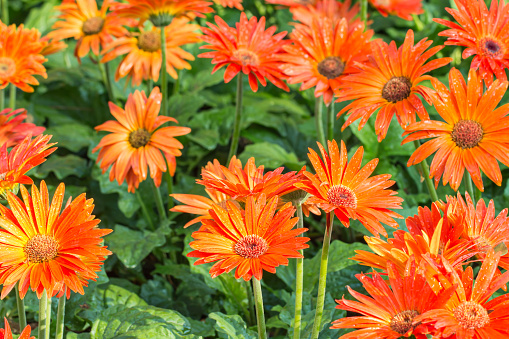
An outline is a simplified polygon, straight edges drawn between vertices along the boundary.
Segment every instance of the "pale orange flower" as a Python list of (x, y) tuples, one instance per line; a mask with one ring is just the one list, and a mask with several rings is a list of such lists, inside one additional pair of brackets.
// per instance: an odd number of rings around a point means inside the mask
[(0, 146), (6, 144), (8, 148), (15, 146), (29, 135), (32, 136), (36, 136), (44, 132), (45, 128), (37, 126), (34, 123), (24, 122), (27, 118), (27, 114), (25, 109), (20, 109), (14, 110), (7, 108), (0, 112)]

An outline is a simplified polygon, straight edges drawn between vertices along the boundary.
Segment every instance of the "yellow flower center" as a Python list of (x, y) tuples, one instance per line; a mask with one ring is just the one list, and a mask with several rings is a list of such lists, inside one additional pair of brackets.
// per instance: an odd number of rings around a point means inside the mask
[(59, 242), (49, 235), (44, 235), (38, 234), (28, 240), (23, 250), (29, 263), (36, 264), (53, 260), (58, 254)]
[(155, 31), (149, 31), (141, 34), (138, 39), (138, 48), (139, 48), (144, 51), (151, 52), (155, 52), (160, 50), (161, 48), (161, 42), (160, 35)]
[(267, 251), (269, 247), (265, 239), (257, 235), (248, 235), (243, 237), (235, 244), (234, 249), (235, 253), (241, 257), (249, 259), (253, 258), (257, 258), (262, 255)]
[(338, 207), (347, 207), (355, 209), (357, 206), (357, 198), (355, 194), (352, 189), (346, 186), (340, 185), (335, 185), (330, 188), (327, 193), (327, 198), (330, 204), (334, 205)]
[(15, 74), (16, 70), (16, 66), (15, 62), (11, 58), (5, 57), (0, 57), (0, 79), (5, 79)]
[(328, 79), (335, 79), (343, 73), (345, 67), (345, 63), (338, 57), (334, 56), (329, 56), (323, 60), (317, 65), (317, 69), (320, 74), (324, 76)]
[(101, 17), (92, 17), (84, 22), (82, 28), (83, 33), (86, 35), (93, 35), (98, 33), (102, 30), (104, 23), (104, 19)]
[(465, 329), (472, 329), (481, 328), (485, 326), (490, 323), (490, 319), (487, 310), (478, 303), (473, 301), (466, 301), (461, 303), (458, 307), (454, 309), (453, 313), (456, 319), (460, 325)]
[(461, 120), (454, 124), (453, 129), (451, 133), (451, 137), (458, 147), (465, 149), (469, 149), (477, 146), (482, 139), (484, 132), (482, 126), (479, 122), (472, 120)]
[(239, 60), (244, 66), (249, 65), (258, 65), (259, 61), (258, 56), (254, 52), (244, 49), (240, 49), (233, 52), (233, 56)]
[(496, 59), (501, 59), (505, 55), (504, 51), (503, 44), (491, 37), (486, 37), (479, 40), (479, 48), (484, 56)]
[(133, 148), (139, 148), (144, 146), (147, 145), (150, 140), (151, 134), (145, 129), (141, 128), (134, 131), (129, 134), (129, 142)]
[(419, 315), (419, 312), (415, 310), (406, 310), (399, 313), (393, 317), (390, 323), (390, 328), (394, 331), (402, 335), (406, 334), (410, 330), (414, 328), (413, 323), (414, 318)]
[(382, 90), (382, 97), (389, 102), (396, 103), (405, 99), (409, 97), (411, 93), (412, 83), (407, 77), (402, 76), (400, 77), (394, 77), (389, 80), (384, 86)]

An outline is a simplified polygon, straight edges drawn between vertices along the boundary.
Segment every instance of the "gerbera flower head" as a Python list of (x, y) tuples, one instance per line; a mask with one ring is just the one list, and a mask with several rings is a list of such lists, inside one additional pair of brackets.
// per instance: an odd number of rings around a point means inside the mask
[(341, 140), (341, 151), (338, 147), (336, 140), (328, 141), (328, 153), (321, 144), (317, 143), (323, 159), (313, 150), (309, 148), (308, 156), (316, 174), (305, 171), (304, 176), (308, 179), (295, 184), (313, 196), (308, 199), (315, 203), (327, 213), (333, 212), (344, 225), (348, 228), (350, 219), (358, 220), (372, 233), (376, 236), (380, 234), (388, 236), (381, 222), (397, 229), (398, 225), (394, 218), (402, 217), (389, 209), (401, 209), (402, 198), (395, 196), (397, 192), (387, 189), (393, 185), (394, 181), (390, 180), (391, 174), (378, 175), (370, 177), (378, 163), (378, 159), (373, 159), (361, 168), (363, 153), (363, 146), (359, 147), (349, 162), (345, 143)]
[(43, 63), (47, 61), (41, 53), (45, 44), (40, 39), (40, 34), (38, 30), (34, 29), (25, 29), (22, 24), (17, 28), (14, 24), (9, 26), (0, 21), (0, 91), (10, 83), (26, 92), (32, 92), (35, 90), (30, 86), (40, 84), (35, 77), (37, 75), (47, 78), (47, 74)]
[(104, 234), (109, 234), (113, 230), (96, 228), (100, 221), (91, 214), (94, 208), (93, 199), (86, 199), (85, 194), (79, 196), (61, 211), (65, 188), (63, 183), (58, 186), (50, 204), (48, 191), (45, 182), (41, 181), (40, 189), (32, 185), (31, 195), (23, 185), (20, 190), (23, 200), (8, 192), (8, 202), (11, 209), (1, 206), (0, 221), (0, 243), (2, 247), (0, 274), (0, 283), (4, 285), (1, 296), (2, 300), (11, 290), (18, 281), (20, 297), (24, 297), (30, 287), (40, 297), (45, 289), (51, 296), (56, 286), (62, 282), (73, 291), (83, 294), (83, 286), (87, 286), (87, 282), (79, 279), (79, 273), (89, 274), (94, 281), (98, 276), (90, 269), (91, 266), (84, 263), (85, 258), (96, 262), (100, 265), (105, 256), (112, 254), (102, 244)]
[(47, 36), (44, 37), (40, 39), (44, 44), (44, 46), (41, 52), (42, 55), (45, 56), (49, 55), (54, 54), (66, 48), (68, 46), (63, 41), (55, 40), (56, 39), (51, 39)]
[(39, 127), (32, 123), (24, 122), (27, 118), (27, 114), (25, 109), (21, 109), (13, 110), (8, 108), (0, 111), (0, 145), (6, 144), (8, 149), (9, 148), (19, 143), (29, 135), (36, 136), (42, 133), (46, 129), (43, 127)]
[(493, 80), (493, 75), (502, 80), (507, 80), (505, 69), (509, 67), (509, 31), (506, 27), (509, 17), (509, 5), (503, 1), (495, 0), (491, 1), (491, 6), (489, 11), (485, 1), (481, 0), (455, 0), (454, 2), (458, 9), (446, 8), (447, 12), (451, 14), (458, 23), (438, 18), (432, 19), (436, 22), (450, 28), (439, 33), (439, 35), (449, 37), (444, 45), (453, 45), (466, 47), (461, 56), (465, 59), (474, 55), (470, 67), (475, 70), (479, 69), (480, 75), (489, 87)]
[(281, 64), (279, 57), (283, 47), (287, 42), (282, 39), (286, 36), (286, 32), (281, 32), (274, 35), (277, 28), (273, 25), (265, 30), (265, 16), (259, 20), (255, 17), (251, 17), (248, 21), (246, 14), (242, 11), (240, 21), (236, 24), (236, 28), (229, 27), (223, 19), (218, 16), (214, 17), (217, 26), (207, 22), (208, 28), (202, 27), (203, 34), (202, 40), (209, 44), (199, 47), (214, 50), (210, 52), (202, 53), (197, 57), (206, 58), (212, 58), (213, 69), (212, 73), (226, 66), (224, 80), (227, 84), (241, 71), (248, 76), (250, 87), (255, 93), (258, 88), (258, 81), (265, 87), (268, 80), (276, 86), (288, 92), (288, 86), (282, 81), (286, 78), (279, 68)]
[(431, 96), (431, 101), (439, 114), (445, 121), (436, 121), (432, 120), (416, 122), (408, 126), (403, 135), (407, 135), (403, 143), (426, 138), (432, 138), (417, 149), (410, 158), (407, 165), (411, 166), (420, 162), (436, 152), (430, 167), (430, 177), (434, 178), (436, 187), (442, 176), (444, 186), (448, 183), (454, 190), (458, 190), (465, 169), (469, 172), (475, 185), (482, 191), (484, 190), (481, 175), (481, 170), (494, 182), (500, 186), (502, 182), (502, 177), (497, 160), (509, 166), (509, 140), (505, 137), (509, 131), (508, 103), (496, 109), (508, 86), (508, 82), (496, 80), (483, 95), (483, 83), (479, 72), (471, 69), (469, 73), (467, 84), (459, 70), (452, 68), (449, 74), (450, 90), (436, 79), (432, 79), (432, 85), (438, 91), (436, 95)]
[[(13, 339), (13, 335), (8, 320), (7, 322), (7, 318), (4, 317), (4, 328), (0, 330), (0, 339)], [(35, 337), (31, 336), (30, 337), (31, 329), (30, 325), (27, 325), (19, 336), (18, 339), (35, 339)]]
[(396, 115), (399, 123), (404, 128), (409, 124), (416, 121), (415, 112), (421, 120), (430, 119), (418, 95), (419, 93), (429, 104), (433, 91), (419, 83), (433, 78), (425, 73), (448, 64), (453, 59), (449, 58), (441, 58), (425, 63), (429, 58), (441, 50), (444, 46), (437, 46), (427, 50), (433, 42), (425, 38), (414, 45), (414, 37), (413, 30), (408, 30), (404, 43), (398, 49), (394, 41), (388, 44), (380, 40), (372, 42), (372, 52), (369, 57), (369, 63), (360, 65), (361, 71), (344, 78), (339, 89), (336, 93), (339, 101), (354, 100), (338, 113), (338, 117), (347, 111), (349, 116), (342, 128), (344, 129), (356, 120), (360, 119), (359, 130), (365, 125), (371, 115), (378, 110), (375, 129), (379, 141), (385, 138), (393, 116)]
[(373, 30), (364, 31), (365, 25), (360, 22), (356, 24), (350, 30), (347, 19), (333, 20), (319, 15), (315, 15), (310, 25), (297, 24), (290, 36), (292, 43), (283, 47), (286, 53), (282, 54), (280, 58), (283, 62), (281, 68), (288, 77), (288, 83), (293, 84), (302, 83), (300, 91), (315, 87), (315, 97), (323, 96), (324, 102), (328, 105), (332, 101), (333, 91), (337, 89), (346, 76), (359, 71), (357, 64), (367, 62), (367, 56), (371, 50), (370, 41), (373, 35)]
[(247, 281), (254, 277), (260, 281), (264, 270), (272, 273), (276, 272), (275, 268), (280, 265), (288, 265), (288, 258), (303, 258), (298, 251), (308, 247), (309, 238), (298, 236), (308, 230), (304, 228), (293, 229), (299, 218), (292, 218), (296, 209), (289, 203), (284, 206), (276, 213), (278, 198), (274, 197), (266, 201), (263, 193), (259, 198), (249, 197), (244, 211), (230, 201), (226, 201), (226, 209), (214, 204), (210, 213), (213, 219), (206, 219), (202, 221), (204, 227), (192, 234), (194, 241), (189, 244), (194, 250), (186, 256), (199, 258), (194, 265), (218, 261), (210, 270), (212, 278), (216, 277), (221, 274), (236, 269), (235, 274), (236, 279), (242, 278)]
[(99, 55), (101, 47), (102, 49), (115, 38), (119, 38), (128, 34), (127, 29), (122, 25), (128, 25), (131, 21), (119, 17), (113, 13), (108, 13), (108, 9), (114, 2), (110, 0), (103, 1), (101, 9), (98, 9), (96, 0), (75, 0), (73, 1), (66, 1), (56, 8), (61, 12), (59, 19), (53, 26), (54, 30), (47, 35), (50, 39), (61, 40), (68, 38), (74, 38), (77, 42), (75, 50), (75, 55), (79, 60), (91, 51), (94, 55)]
[[(160, 33), (160, 28), (153, 27), (150, 31), (139, 27), (139, 33), (135, 33), (130, 36), (121, 37), (110, 44), (106, 46), (104, 56), (101, 62), (107, 62), (114, 59), (119, 56), (125, 55), (118, 67), (115, 76), (116, 81), (123, 77), (128, 76), (132, 81), (132, 86), (140, 86), (143, 80), (151, 79), (155, 82), (158, 80), (162, 63), (162, 47)], [(194, 60), (194, 56), (180, 47), (183, 45), (200, 41), (199, 36), (195, 31), (199, 29), (199, 25), (190, 24), (188, 18), (179, 18), (172, 21), (168, 26), (164, 27), (165, 31), (166, 49), (166, 59), (167, 73), (172, 77), (176, 79), (178, 77), (176, 69), (191, 69), (191, 65), (185, 60)]]
[(101, 139), (100, 143), (92, 151), (100, 150), (97, 161), (101, 162), (100, 166), (104, 173), (111, 165), (110, 180), (116, 179), (120, 185), (126, 179), (129, 192), (133, 192), (139, 187), (139, 183), (147, 179), (147, 165), (150, 170), (150, 176), (154, 181), (156, 186), (160, 186), (162, 173), (168, 171), (166, 161), (169, 167), (169, 172), (173, 177), (176, 167), (176, 156), (180, 156), (183, 145), (174, 137), (188, 134), (192, 130), (188, 127), (172, 126), (161, 127), (164, 123), (178, 121), (173, 118), (159, 115), (162, 97), (158, 87), (155, 87), (147, 98), (144, 91), (136, 90), (134, 94), (130, 94), (124, 110), (111, 102), (109, 103), (110, 111), (116, 120), (110, 120), (96, 127), (96, 131), (106, 131), (111, 133)]
[(369, 0), (370, 3), (385, 17), (389, 15), (395, 15), (406, 20), (412, 20), (412, 15), (416, 15), (424, 13), (422, 6), (422, 0)]
[(214, 3), (218, 4), (223, 7), (234, 8), (239, 9), (237, 10), (243, 11), (242, 0), (213, 0), (214, 2)]
[(362, 23), (362, 21), (357, 17), (359, 13), (359, 3), (355, 3), (352, 7), (351, 0), (346, 0), (342, 2), (335, 0), (319, 0), (313, 5), (310, 4), (301, 6), (290, 7), (290, 11), (293, 15), (293, 19), (305, 25), (312, 26), (313, 18), (318, 17), (328, 17), (333, 23), (337, 20), (346, 19), (350, 29), (354, 27), (353, 23)]

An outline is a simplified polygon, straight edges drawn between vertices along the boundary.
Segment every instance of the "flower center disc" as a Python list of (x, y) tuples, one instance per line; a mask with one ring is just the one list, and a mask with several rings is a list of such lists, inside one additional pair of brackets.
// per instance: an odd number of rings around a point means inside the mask
[(104, 19), (100, 17), (94, 17), (87, 20), (83, 23), (82, 30), (85, 35), (91, 35), (99, 33), (102, 29), (104, 24)]
[(129, 142), (133, 148), (139, 148), (145, 146), (150, 140), (151, 134), (147, 130), (142, 128), (143, 129), (138, 129), (134, 131), (129, 134)]
[(465, 329), (472, 329), (481, 328), (490, 323), (490, 319), (488, 313), (486, 309), (476, 302), (472, 301), (465, 301), (460, 304), (453, 312), (455, 317), (461, 326)]
[(347, 207), (355, 209), (357, 206), (357, 198), (353, 190), (348, 187), (341, 185), (336, 185), (331, 187), (327, 193), (327, 197), (330, 203), (338, 207)]
[(406, 310), (399, 313), (393, 317), (390, 323), (390, 328), (394, 331), (402, 335), (406, 334), (409, 330), (413, 329), (413, 319), (420, 314), (415, 310)]
[(243, 66), (250, 65), (258, 65), (259, 61), (258, 56), (253, 52), (248, 50), (242, 49), (240, 49), (233, 52), (233, 56), (239, 60), (242, 64)]
[(16, 65), (14, 61), (10, 58), (4, 57), (0, 57), (0, 79), (4, 79), (9, 77), (15, 74), (16, 69)]
[(343, 73), (345, 66), (344, 62), (338, 57), (334, 56), (329, 56), (323, 60), (317, 65), (317, 69), (320, 74), (324, 76), (328, 79), (335, 79)]
[(484, 38), (479, 41), (479, 45), (481, 50), (484, 55), (485, 56), (493, 58), (498, 59), (502, 58), (504, 54), (504, 51), (501, 44), (496, 40), (492, 38)]
[(46, 235), (37, 234), (28, 241), (25, 246), (23, 250), (29, 263), (39, 263), (51, 261), (53, 259), (58, 255), (59, 244), (52, 236)]
[(482, 126), (479, 122), (472, 120), (461, 120), (454, 124), (453, 129), (451, 135), (452, 139), (458, 147), (465, 149), (473, 148), (479, 144), (483, 137), (483, 130)]
[(406, 77), (403, 76), (399, 77), (394, 77), (389, 80), (384, 86), (382, 90), (382, 97), (388, 101), (394, 103), (401, 101), (409, 97), (411, 92), (412, 84), (410, 80)]
[(235, 244), (234, 249), (235, 253), (244, 258), (257, 258), (262, 255), (267, 251), (269, 247), (265, 239), (257, 235), (248, 235), (243, 237)]
[(138, 48), (145, 51), (150, 52), (155, 52), (160, 50), (161, 48), (161, 41), (160, 37), (158, 33), (154, 31), (148, 31), (150, 32), (145, 32), (140, 35), (138, 39)]

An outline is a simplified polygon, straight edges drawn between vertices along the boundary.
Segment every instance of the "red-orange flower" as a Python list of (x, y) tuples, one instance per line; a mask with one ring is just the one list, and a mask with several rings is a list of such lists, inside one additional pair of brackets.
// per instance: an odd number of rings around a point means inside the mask
[(315, 97), (323, 96), (323, 100), (327, 105), (332, 101), (333, 91), (338, 89), (340, 84), (346, 76), (359, 71), (358, 64), (369, 61), (367, 57), (371, 50), (370, 41), (373, 35), (373, 30), (364, 31), (364, 24), (359, 22), (350, 29), (346, 18), (335, 20), (317, 15), (313, 19), (310, 26), (298, 24), (290, 36), (292, 44), (283, 47), (286, 53), (281, 55), (280, 59), (284, 62), (280, 67), (288, 77), (288, 83), (293, 84), (302, 83), (300, 91), (315, 87)]
[(313, 18), (327, 17), (333, 22), (338, 21), (345, 17), (346, 20), (350, 29), (354, 28), (354, 23), (358, 24), (362, 24), (362, 21), (357, 17), (359, 13), (359, 3), (357, 2), (352, 7), (351, 0), (346, 0), (342, 2), (335, 0), (319, 0), (313, 5), (309, 4), (300, 6), (290, 7), (290, 11), (293, 15), (293, 19), (308, 26), (312, 26)]
[(25, 109), (12, 110), (8, 108), (0, 112), (0, 146), (6, 144), (8, 148), (13, 147), (29, 135), (32, 136), (36, 136), (42, 133), (46, 129), (43, 127), (39, 127), (32, 123), (24, 122), (27, 118), (27, 114)]
[[(152, 79), (155, 83), (159, 78), (162, 61), (162, 53), (160, 33), (160, 28), (153, 27), (151, 30), (143, 30), (141, 27), (139, 33), (134, 33), (130, 36), (122, 37), (118, 39), (106, 46), (104, 56), (101, 62), (107, 62), (121, 55), (126, 55), (120, 63), (117, 69), (115, 76), (116, 81), (123, 77), (128, 76), (132, 81), (133, 86), (139, 86), (143, 80)], [(199, 36), (195, 31), (199, 29), (198, 25), (192, 24), (185, 18), (175, 19), (165, 28), (166, 46), (166, 65), (168, 74), (176, 79), (178, 76), (175, 69), (191, 69), (191, 65), (185, 60), (194, 60), (194, 56), (180, 47), (183, 45), (200, 41)]]
[(435, 156), (430, 167), (430, 177), (434, 177), (436, 186), (443, 175), (443, 185), (448, 183), (455, 191), (459, 188), (465, 169), (469, 172), (476, 186), (482, 191), (484, 190), (480, 169), (494, 182), (500, 186), (502, 182), (502, 176), (497, 160), (509, 166), (509, 141), (507, 137), (509, 130), (509, 103), (497, 108), (508, 87), (508, 82), (496, 80), (483, 95), (483, 82), (478, 72), (470, 70), (467, 85), (462, 75), (457, 69), (453, 68), (449, 74), (450, 90), (436, 79), (432, 79), (432, 84), (438, 93), (430, 98), (437, 111), (446, 122), (432, 120), (417, 122), (408, 126), (403, 134), (407, 136), (403, 143), (426, 138), (433, 138), (419, 147), (412, 155), (408, 162), (408, 166), (417, 164), (436, 152)]
[(100, 166), (104, 173), (111, 165), (110, 180), (116, 179), (120, 185), (126, 179), (129, 192), (133, 192), (139, 187), (139, 183), (147, 179), (147, 165), (150, 170), (150, 176), (158, 187), (161, 183), (162, 173), (167, 171), (166, 163), (168, 163), (170, 175), (174, 175), (176, 167), (176, 156), (180, 156), (183, 145), (174, 137), (190, 133), (190, 128), (186, 127), (172, 126), (160, 127), (167, 122), (178, 122), (173, 118), (159, 115), (161, 103), (161, 94), (158, 87), (155, 87), (147, 98), (144, 91), (136, 90), (134, 94), (130, 94), (126, 103), (125, 110), (110, 102), (109, 105), (111, 114), (117, 119), (108, 121), (96, 127), (96, 131), (105, 131), (109, 132), (92, 151), (95, 152), (100, 149), (97, 161), (101, 162)]
[(458, 9), (446, 8), (447, 11), (456, 19), (457, 23), (435, 17), (434, 21), (450, 28), (439, 33), (439, 35), (449, 37), (444, 45), (454, 45), (467, 47), (463, 52), (462, 57), (465, 59), (474, 55), (470, 67), (475, 70), (479, 69), (481, 76), (489, 87), (493, 80), (493, 75), (502, 80), (507, 80), (505, 69), (509, 67), (509, 30), (506, 25), (509, 20), (509, 5), (503, 1), (495, 0), (491, 1), (491, 6), (489, 11), (484, 0), (454, 0)]
[(282, 81), (286, 78), (279, 68), (281, 64), (279, 57), (283, 47), (287, 42), (283, 40), (287, 32), (283, 32), (273, 35), (277, 29), (275, 25), (265, 29), (265, 16), (258, 21), (256, 17), (251, 17), (248, 22), (246, 14), (242, 11), (240, 21), (236, 24), (236, 28), (229, 27), (223, 19), (218, 16), (215, 17), (216, 26), (207, 21), (207, 25), (211, 28), (201, 28), (204, 34), (201, 39), (210, 44), (199, 47), (215, 51), (203, 53), (197, 56), (203, 58), (212, 58), (213, 69), (212, 73), (225, 66), (224, 82), (228, 83), (241, 71), (248, 76), (250, 87), (255, 93), (258, 88), (258, 81), (265, 87), (268, 80), (276, 86), (288, 92), (288, 86)]
[(41, 38), (41, 40), (44, 44), (44, 46), (41, 52), (42, 55), (45, 56), (49, 55), (54, 54), (66, 48), (68, 46), (63, 41), (59, 41), (54, 39), (51, 39), (47, 36)]
[(87, 286), (87, 282), (79, 278), (80, 273), (89, 274), (94, 281), (97, 276), (90, 268), (91, 266), (84, 263), (85, 259), (96, 262), (100, 265), (105, 256), (112, 254), (102, 244), (104, 235), (108, 234), (113, 230), (96, 228), (99, 222), (92, 214), (94, 206), (93, 199), (86, 199), (85, 194), (81, 194), (60, 213), (64, 197), (65, 187), (63, 183), (59, 185), (50, 204), (49, 196), (46, 184), (42, 181), (39, 189), (33, 184), (30, 195), (25, 187), (21, 185), (21, 193), (23, 201), (10, 192), (7, 197), (10, 209), (0, 205), (0, 242), (2, 249), (0, 256), (0, 282), (3, 286), (1, 298), (5, 297), (19, 281), (19, 297), (23, 298), (30, 287), (40, 297), (45, 289), (51, 295), (58, 284), (62, 282), (73, 291), (83, 294), (83, 286)]
[(307, 230), (306, 228), (293, 229), (299, 218), (292, 218), (296, 210), (288, 203), (275, 214), (278, 201), (277, 196), (266, 201), (263, 194), (255, 202), (255, 197), (248, 197), (245, 212), (231, 202), (226, 202), (226, 210), (215, 204), (210, 212), (213, 220), (202, 220), (204, 227), (192, 234), (194, 241), (189, 244), (194, 250), (186, 256), (199, 258), (194, 265), (218, 261), (210, 270), (212, 278), (216, 277), (221, 274), (236, 269), (235, 274), (236, 279), (242, 278), (247, 281), (254, 277), (260, 281), (264, 270), (272, 273), (276, 272), (275, 268), (280, 265), (288, 265), (288, 258), (303, 258), (298, 251), (308, 247), (309, 238), (298, 236)]
[(26, 92), (33, 92), (34, 90), (30, 85), (39, 85), (38, 80), (33, 76), (39, 75), (46, 79), (47, 76), (46, 70), (43, 64), (46, 60), (41, 53), (45, 43), (40, 40), (40, 33), (35, 29), (25, 29), (21, 24), (18, 28), (14, 25), (7, 26), (0, 21), (0, 91), (10, 83)]
[(87, 55), (92, 50), (93, 54), (99, 55), (101, 47), (103, 48), (115, 38), (127, 35), (128, 31), (123, 25), (129, 24), (129, 20), (119, 17), (113, 13), (107, 13), (109, 8), (113, 4), (113, 0), (105, 0), (100, 10), (98, 9), (96, 0), (76, 0), (74, 1), (67, 1), (58, 6), (57, 10), (61, 11), (60, 20), (53, 25), (54, 30), (47, 35), (50, 39), (60, 40), (68, 38), (74, 38), (77, 42), (75, 50), (75, 56), (79, 59)]
[[(13, 337), (11, 329), (9, 324), (6, 318), (4, 316), (4, 329), (0, 329), (0, 339), (13, 339)], [(31, 336), (30, 337), (31, 329), (30, 325), (27, 325), (23, 330), (19, 337), (16, 338), (21, 339), (35, 339), (35, 337)]]
[(422, 6), (422, 0), (368, 0), (383, 16), (395, 15), (406, 20), (412, 20), (412, 15), (416, 14), (415, 15), (424, 13)]
[(243, 10), (242, 1), (244, 0), (213, 0), (214, 2), (215, 3), (221, 5), (222, 7), (237, 8), (237, 9), (242, 11)]
[(339, 101), (354, 100), (338, 113), (338, 117), (348, 111), (348, 118), (343, 126), (343, 130), (354, 121), (360, 118), (359, 131), (365, 125), (371, 115), (379, 109), (375, 125), (375, 130), (379, 141), (385, 138), (394, 113), (403, 129), (409, 124), (416, 121), (416, 111), (421, 120), (430, 119), (418, 95), (419, 93), (429, 104), (433, 91), (419, 83), (435, 78), (424, 74), (447, 64), (453, 59), (449, 58), (441, 58), (425, 63), (429, 58), (441, 50), (444, 46), (437, 46), (427, 50), (433, 42), (425, 39), (414, 45), (414, 36), (413, 31), (409, 30), (402, 46), (398, 49), (394, 41), (389, 44), (382, 41), (375, 41), (372, 45), (372, 51), (369, 64), (357, 65), (362, 69), (361, 73), (356, 73), (344, 78), (339, 91), (335, 93)]

